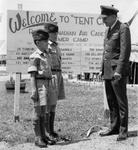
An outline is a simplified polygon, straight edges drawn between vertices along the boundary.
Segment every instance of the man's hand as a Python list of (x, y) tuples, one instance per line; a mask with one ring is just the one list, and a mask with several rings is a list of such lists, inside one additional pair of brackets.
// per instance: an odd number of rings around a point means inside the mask
[(38, 92), (34, 91), (33, 91), (31, 96), (30, 96), (33, 101), (37, 102), (38, 100)]
[(114, 77), (115, 80), (120, 80), (122, 76), (120, 75), (122, 74), (118, 74), (120, 73), (115, 72), (113, 77)]

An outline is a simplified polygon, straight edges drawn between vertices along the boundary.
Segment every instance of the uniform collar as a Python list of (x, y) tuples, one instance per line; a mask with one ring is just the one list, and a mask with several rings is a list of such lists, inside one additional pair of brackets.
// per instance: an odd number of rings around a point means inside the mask
[(58, 43), (54, 41), (50, 40), (48, 41), (49, 45), (58, 45)]
[(35, 51), (40, 55), (42, 55), (44, 53), (38, 49)]
[(44, 53), (38, 49), (35, 51), (40, 55), (44, 55), (42, 56), (47, 55), (49, 54), (46, 52)]

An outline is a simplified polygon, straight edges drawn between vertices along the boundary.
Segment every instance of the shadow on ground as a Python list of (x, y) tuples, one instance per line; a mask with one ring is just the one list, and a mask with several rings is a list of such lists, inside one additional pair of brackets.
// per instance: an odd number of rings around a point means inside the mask
[(62, 146), (67, 145), (81, 142), (82, 141), (88, 141), (92, 139), (79, 139), (81, 140), (77, 140), (71, 141), (73, 140), (69, 141), (65, 142), (66, 141), (61, 142), (57, 142), (56, 145), (62, 145), (60, 146), (64, 145)]

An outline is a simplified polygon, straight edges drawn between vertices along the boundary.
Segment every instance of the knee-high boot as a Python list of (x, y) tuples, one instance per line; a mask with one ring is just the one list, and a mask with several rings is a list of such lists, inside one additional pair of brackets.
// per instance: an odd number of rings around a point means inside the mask
[(59, 137), (57, 133), (55, 132), (54, 131), (54, 124), (55, 116), (55, 112), (50, 112), (50, 118), (49, 123), (50, 121), (49, 125), (50, 123), (50, 135), (54, 137), (54, 138), (58, 138)]
[(46, 123), (45, 116), (43, 116), (43, 118), (42, 116), (40, 120), (41, 128), (41, 136), (43, 140), (46, 144), (53, 145), (56, 143), (55, 141), (50, 139), (46, 134), (46, 126), (45, 128)]
[(45, 116), (45, 128), (47, 133), (49, 134), (50, 132), (50, 126), (49, 122), (50, 118), (50, 114), (48, 113), (46, 113)]
[(40, 123), (40, 119), (36, 119), (38, 120), (34, 120), (33, 123), (35, 135), (35, 145), (41, 148), (46, 147), (47, 147), (47, 144), (43, 142), (41, 135)]

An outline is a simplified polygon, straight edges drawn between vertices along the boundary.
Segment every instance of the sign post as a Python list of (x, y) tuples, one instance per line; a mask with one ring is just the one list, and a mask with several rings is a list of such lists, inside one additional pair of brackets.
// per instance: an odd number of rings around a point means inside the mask
[(17, 120), (19, 122), (20, 121), (19, 116), (19, 106), (20, 92), (20, 81), (21, 73), (16, 73), (15, 76), (15, 87), (14, 100), (14, 119), (15, 123)]
[[(20, 94), (20, 87), (21, 73), (20, 72), (16, 72), (15, 77), (15, 86), (14, 101), (14, 119), (15, 123), (17, 120), (19, 122), (20, 121), (19, 114), (19, 108)], [(22, 4), (18, 4), (18, 10), (22, 10)]]

